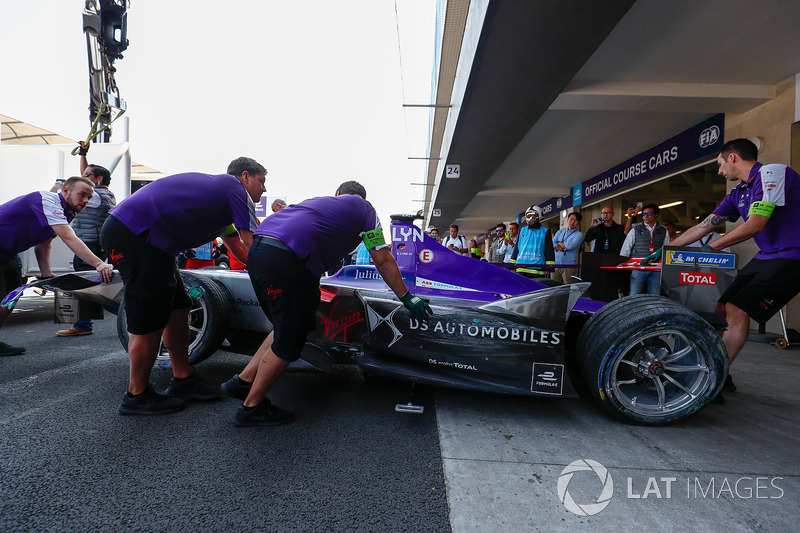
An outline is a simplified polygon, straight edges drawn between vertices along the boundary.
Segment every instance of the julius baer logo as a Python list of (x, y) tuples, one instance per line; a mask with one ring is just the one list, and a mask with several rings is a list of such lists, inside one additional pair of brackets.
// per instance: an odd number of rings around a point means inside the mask
[(624, 489), (615, 486), (613, 478), (607, 468), (598, 462), (590, 459), (581, 459), (572, 462), (563, 469), (557, 481), (557, 491), (559, 499), (566, 509), (578, 516), (590, 516), (598, 514), (608, 507), (614, 497), (623, 496), (630, 500), (660, 500), (664, 499), (711, 500), (751, 500), (780, 499), (785, 495), (781, 486), (783, 477), (767, 476), (736, 476), (716, 475), (658, 476), (624, 477)]

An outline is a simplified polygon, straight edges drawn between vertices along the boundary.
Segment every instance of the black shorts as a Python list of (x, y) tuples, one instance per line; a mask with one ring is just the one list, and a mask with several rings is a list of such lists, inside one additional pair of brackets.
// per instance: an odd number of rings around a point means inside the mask
[(739, 272), (735, 280), (719, 299), (719, 303), (729, 303), (743, 310), (756, 322), (765, 323), (800, 292), (800, 260), (792, 259), (775, 259), (765, 260), (753, 259)]
[(273, 326), (274, 336), (272, 351), (280, 358), (289, 362), (297, 360), (300, 356), (308, 334), (316, 328), (315, 313), (320, 301), (320, 293), (319, 278), (310, 272), (294, 253), (279, 241), (261, 236), (256, 236), (249, 251), (247, 266), (252, 284), (261, 306)]
[(22, 270), (21, 261), (19, 257), (8, 260), (0, 260), (0, 301), (4, 298), (13, 290), (23, 285)]
[(167, 325), (172, 310), (190, 308), (192, 303), (187, 293), (178, 270), (175, 257), (152, 245), (147, 242), (147, 231), (137, 236), (113, 216), (108, 216), (101, 232), (102, 249), (107, 250), (114, 268), (118, 269), (123, 280), (128, 331), (132, 334), (142, 335), (163, 329)]

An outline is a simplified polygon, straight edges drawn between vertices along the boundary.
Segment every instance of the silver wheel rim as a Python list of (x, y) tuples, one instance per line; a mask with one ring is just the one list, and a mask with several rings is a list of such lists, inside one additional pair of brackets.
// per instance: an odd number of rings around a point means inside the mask
[[(200, 342), (208, 322), (208, 315), (206, 302), (202, 296), (194, 296), (190, 293), (194, 288), (189, 289), (192, 306), (190, 309), (188, 318), (189, 332), (189, 340), (188, 351), (190, 358), (194, 349)], [(161, 368), (171, 368), (171, 363), (169, 353), (162, 339), (159, 349), (159, 351), (155, 365)], [(202, 289), (196, 288), (200, 292)]]
[(639, 415), (653, 417), (666, 417), (679, 412), (698, 402), (716, 383), (716, 369), (706, 358), (699, 346), (682, 332), (668, 329), (640, 334), (625, 344), (611, 366), (607, 389), (624, 408)]

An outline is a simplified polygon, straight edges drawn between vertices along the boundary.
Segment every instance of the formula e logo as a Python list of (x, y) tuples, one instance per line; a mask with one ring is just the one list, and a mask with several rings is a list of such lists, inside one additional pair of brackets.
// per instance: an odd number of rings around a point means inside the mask
[[(558, 496), (562, 504), (571, 512), (579, 516), (592, 516), (604, 510), (610, 502), (613, 495), (613, 481), (610, 474), (603, 465), (590, 459), (581, 459), (571, 463), (562, 470), (557, 483)], [(580, 504), (575, 501), (568, 490), (568, 486), (572, 480), (574, 475), (579, 472), (594, 472), (602, 484), (602, 490), (593, 503)]]
[(699, 146), (702, 148), (707, 148), (715, 144), (720, 138), (720, 130), (718, 126), (715, 125), (705, 129), (700, 133), (699, 140)]
[(368, 321), (371, 332), (374, 332), (381, 324), (385, 323), (389, 327), (393, 334), (393, 339), (388, 345), (389, 348), (404, 336), (397, 327), (393, 324), (393, 316), (402, 306), (395, 307), (386, 317), (382, 316), (369, 305), (367, 305), (366, 308)]

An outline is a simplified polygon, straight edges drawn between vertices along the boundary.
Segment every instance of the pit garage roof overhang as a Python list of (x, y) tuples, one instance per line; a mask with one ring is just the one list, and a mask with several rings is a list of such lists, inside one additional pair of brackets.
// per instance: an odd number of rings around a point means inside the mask
[[(448, 29), (461, 26), (462, 39), (458, 53), (442, 51), (436, 104), (451, 104), (448, 110), (437, 109), (431, 136), (425, 210), (427, 225), (447, 226), (455, 220), (463, 234), (474, 235), (536, 203), (570, 192), (570, 188), (718, 113), (743, 113), (775, 98), (776, 85), (800, 72), (800, 48), (794, 45), (792, 36), (800, 23), (800, 2), (729, 0), (689, 0), (678, 2), (632, 0), (533, 2), (510, 0), (449, 0), (442, 46), (447, 46)], [(460, 164), (460, 179), (443, 179), (446, 164)], [(455, 17), (466, 12), (462, 5), (468, 4), (468, 17), (462, 22)], [(433, 209), (440, 210), (440, 217), (430, 217)], [(462, 6), (461, 10), (451, 9), (450, 4)]]

